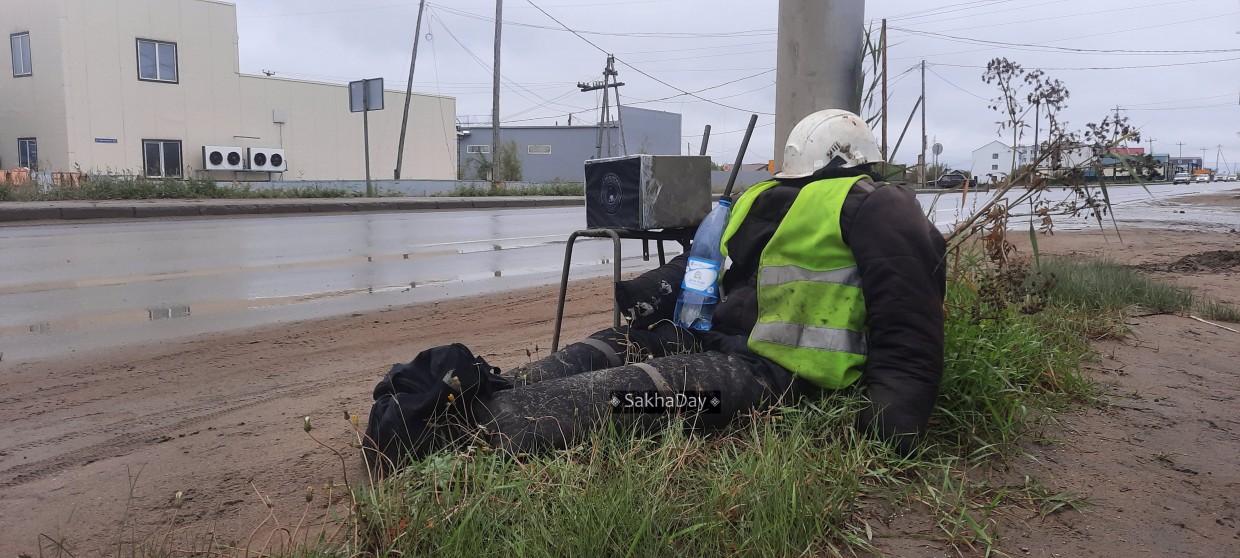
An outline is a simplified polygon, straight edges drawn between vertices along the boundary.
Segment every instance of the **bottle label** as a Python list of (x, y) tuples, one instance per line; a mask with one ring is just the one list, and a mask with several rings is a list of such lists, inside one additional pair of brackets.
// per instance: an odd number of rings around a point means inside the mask
[(716, 282), (718, 275), (719, 265), (712, 261), (695, 258), (689, 258), (685, 275), (682, 285), (682, 289), (713, 297), (717, 295), (717, 286)]

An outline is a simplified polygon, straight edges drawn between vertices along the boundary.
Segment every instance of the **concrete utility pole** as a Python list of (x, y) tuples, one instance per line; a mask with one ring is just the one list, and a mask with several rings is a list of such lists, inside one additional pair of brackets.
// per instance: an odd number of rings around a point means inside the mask
[(420, 36), (420, 31), (424, 9), (426, 4), (425, 0), (421, 0), (419, 7), (418, 14), (415, 26), (415, 33), (409, 73), (399, 143), (396, 167), (394, 173), (394, 179), (400, 180), (410, 107), (412, 89), (413, 87), (414, 73)]
[(919, 184), (921, 188), (926, 188), (926, 152), (927, 148), (926, 121), (926, 106), (925, 81), (925, 61), (922, 59), (921, 66), (921, 139), (921, 154), (918, 161), (919, 177)]
[(500, 118), (500, 90), (501, 84), (500, 77), (502, 16), (502, 0), (496, 0), (495, 36), (494, 43), (493, 84), (492, 142), (491, 151), (491, 177), (493, 185), (498, 185), (499, 179)]
[(791, 131), (800, 120), (816, 111), (834, 108), (860, 112), (860, 85), (864, 24), (864, 0), (779, 0), (778, 49), (774, 151), (776, 168), (782, 168), (785, 144)]

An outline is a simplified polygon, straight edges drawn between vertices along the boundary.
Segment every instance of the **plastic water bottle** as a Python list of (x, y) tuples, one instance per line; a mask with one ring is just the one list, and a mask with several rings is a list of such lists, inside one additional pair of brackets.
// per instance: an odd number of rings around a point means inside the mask
[(722, 198), (719, 203), (703, 221), (698, 228), (690, 248), (690, 255), (674, 315), (676, 323), (681, 327), (704, 331), (711, 329), (713, 315), (719, 299), (718, 277), (724, 260), (721, 249), (721, 239), (728, 222), (731, 205), (731, 199)]

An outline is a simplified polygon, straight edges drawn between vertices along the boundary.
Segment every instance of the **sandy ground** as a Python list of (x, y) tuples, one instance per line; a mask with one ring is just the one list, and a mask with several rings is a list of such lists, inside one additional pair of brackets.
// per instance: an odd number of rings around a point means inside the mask
[[(346, 468), (302, 431), (302, 416), (311, 416), (319, 440), (345, 451), (351, 431), (344, 412), (367, 413), (373, 385), (393, 362), (407, 361), (423, 348), (460, 340), (505, 368), (547, 351), (554, 312), (555, 288), (546, 288), (333, 318), (26, 364), (0, 363), (0, 558), (39, 554), (39, 541), (59, 540), (77, 556), (94, 555), (107, 546), (165, 533), (175, 515), (174, 539), (181, 549), (210, 540), (241, 544), (269, 513), (257, 491), (271, 499), (274, 516), (285, 527), (296, 523), (305, 509), (304, 491), (331, 482), (365, 482), (354, 458)], [(1028, 458), (1012, 464), (1012, 475), (1032, 475), (1052, 488), (1089, 497), (1091, 505), (1046, 517), (1001, 517), (1001, 549), (1015, 556), (1233, 555), (1240, 546), (1240, 472), (1240, 424), (1234, 414), (1240, 387), (1234, 364), (1240, 357), (1240, 335), (1182, 317), (1152, 316), (1132, 320), (1134, 336), (1126, 341), (1099, 344), (1103, 357), (1091, 373), (1109, 385), (1110, 405), (1070, 413), (1049, 437), (1057, 443), (1031, 446)], [(1040, 240), (1047, 253), (1104, 255), (1124, 263), (1169, 263), (1191, 253), (1236, 249), (1240, 235), (1132, 230), (1107, 242), (1098, 234), (1062, 234)], [(609, 284), (597, 279), (570, 288), (565, 337), (571, 340), (610, 323)], [(895, 556), (943, 556), (956, 552), (926, 540), (938, 535), (932, 526), (894, 524), (895, 535), (880, 544)], [(1220, 300), (1240, 303), (1232, 268), (1200, 273), (1164, 273), (1170, 279)], [(324, 498), (320, 491), (309, 516), (322, 516)], [(184, 506), (174, 511), (172, 495), (183, 490)]]

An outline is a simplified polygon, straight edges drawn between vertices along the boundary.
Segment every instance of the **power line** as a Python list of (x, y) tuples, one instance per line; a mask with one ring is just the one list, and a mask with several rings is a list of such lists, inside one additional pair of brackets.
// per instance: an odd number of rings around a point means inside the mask
[[(238, 19), (249, 19), (272, 18), (302, 16), (325, 15), (390, 9), (415, 6), (419, 3), (414, 1), (381, 6), (355, 7), (343, 9), (299, 12), (286, 12), (282, 13), (239, 16)], [(621, 2), (610, 2), (586, 4), (560, 5), (552, 7), (569, 8), (594, 7), (632, 4), (655, 3), (663, 0), (630, 0)]]
[(1138, 107), (1151, 105), (1166, 104), (1213, 99), (1227, 97), (1231, 97), (1235, 95), (1235, 93), (1224, 94), (1211, 96), (1177, 100), (1130, 104), (1124, 105), (1126, 107)]
[[(501, 75), (500, 78), (507, 85), (509, 90), (526, 100), (537, 105), (540, 100), (544, 104), (556, 104), (560, 106), (572, 109), (577, 109), (577, 107), (555, 103), (529, 90), (507, 78)], [(492, 71), (491, 66), (470, 50), (446, 25), (433, 9), (431, 12), (431, 18), (439, 23), (444, 30), (471, 58), (488, 72)], [(538, 101), (531, 99), (522, 93), (522, 89), (538, 99)]]
[[(504, 25), (557, 31), (568, 31), (578, 35), (589, 35), (640, 38), (689, 39), (712, 38), (752, 37), (777, 35), (777, 30), (771, 29), (760, 29), (703, 33), (665, 32), (615, 32), (584, 30), (574, 30), (561, 24), (561, 28), (515, 21), (504, 20)], [(436, 4), (431, 4), (445, 12), (476, 20), (494, 22), (494, 17), (487, 16)], [(531, 5), (549, 17), (546, 11), (531, 2)]]
[[(772, 73), (776, 70), (769, 69), (755, 74), (731, 80), (694, 91), (693, 93), (700, 93)], [(647, 100), (638, 100), (626, 103), (626, 106), (631, 106), (663, 102), (680, 97), (686, 96), (686, 92), (657, 99)], [(536, 117), (523, 119), (506, 121), (506, 123), (514, 123), (527, 122), (537, 120), (541, 120), (552, 117)], [(595, 108), (576, 111), (570, 114), (583, 114), (593, 112)], [(770, 84), (756, 90), (729, 96), (730, 97), (742, 95), (770, 87)]]
[(984, 101), (990, 102), (991, 100), (971, 92), (962, 88), (953, 82), (945, 78), (936, 72), (932, 68), (928, 68), (930, 72), (941, 80), (955, 88), (969, 95)]
[(1240, 49), (1169, 50), (1096, 49), (1064, 47), (1040, 44), (1016, 43), (969, 38), (925, 31), (921, 31), (903, 28), (889, 27), (889, 29), (935, 38), (952, 40), (972, 44), (1002, 46), (1012, 48), (1033, 50), (1039, 52), (1061, 52), (1079, 54), (1151, 55), (1215, 54), (1240, 52)]
[[(665, 86), (678, 91), (686, 95), (726, 108), (739, 111), (774, 116), (774, 113), (769, 112), (748, 110), (732, 106), (713, 100), (702, 97), (666, 82), (616, 57), (616, 60), (640, 74)], [(537, 5), (531, 0), (526, 0), (534, 7), (565, 29), (571, 32), (604, 54), (609, 54), (607, 51), (563, 23)]]
[[(1078, 39), (1091, 38), (1135, 31), (1140, 31), (1163, 27), (1178, 25), (1186, 23), (1196, 23), (1201, 21), (1203, 17), (1197, 17), (1187, 20), (1175, 21), (1161, 24), (1138, 27), (1079, 36), (1050, 40), (1033, 44), (1036, 46), (1042, 46), (1051, 43)], [(944, 53), (895, 58), (896, 60), (901, 59), (909, 59), (944, 56), (977, 52), (987, 52), (993, 50), (989, 48), (984, 49), (974, 49)], [(1217, 18), (1240, 14), (1240, 12), (1231, 12), (1229, 13), (1207, 16)]]
[(985, 7), (989, 8), (999, 4), (1009, 3), (1016, 0), (1001, 0), (997, 1), (978, 0), (914, 11), (888, 17), (888, 21), (897, 21), (907, 19), (914, 19), (924, 17), (931, 17), (955, 12), (972, 10)]
[[(1025, 67), (1030, 70), (1059, 71), (1079, 71), (1112, 70), (1140, 69), (1170, 67), (1176, 67), (1190, 65), (1195, 65), (1210, 64), (1240, 60), (1240, 57), (1233, 57), (1224, 59), (1201, 61), (1158, 64), (1102, 67)], [(940, 63), (932, 63), (933, 66), (946, 67), (965, 68), (986, 69), (986, 66)]]
[[(712, 50), (724, 47), (740, 47), (749, 46), (772, 45), (777, 45), (777, 41), (762, 41), (758, 42), (724, 45), (722, 47), (718, 45), (702, 47), (678, 48), (675, 50), (680, 51)], [(619, 54), (631, 55), (636, 54), (650, 54), (654, 53), (663, 54), (667, 52), (667, 49), (660, 49), (662, 50), (644, 51), (620, 52)]]
[[(987, 29), (1010, 25), (1019, 25), (1043, 21), (1068, 18), (1076, 18), (1090, 15), (1114, 13), (1115, 9), (1059, 15), (1033, 19), (1022, 19), (1014, 21), (986, 24)], [(1170, 5), (1203, 1), (1201, 0), (1180, 0), (1176, 1), (1165, 2), (1136, 6), (1125, 6), (1124, 11), (1129, 12), (1140, 9), (1152, 7), (1161, 8)], [(915, 22), (915, 24), (930, 24), (977, 17), (981, 14), (971, 14), (923, 22)], [(1030, 8), (1040, 8), (1050, 4), (1061, 3), (1068, 0), (1056, 0), (1054, 1), (1011, 8), (1015, 10)]]
[(1176, 110), (1190, 110), (1211, 108), (1234, 107), (1238, 105), (1231, 103), (1222, 103), (1218, 104), (1175, 107), (1140, 108), (1123, 107), (1123, 110), (1142, 111), (1153, 111)]

